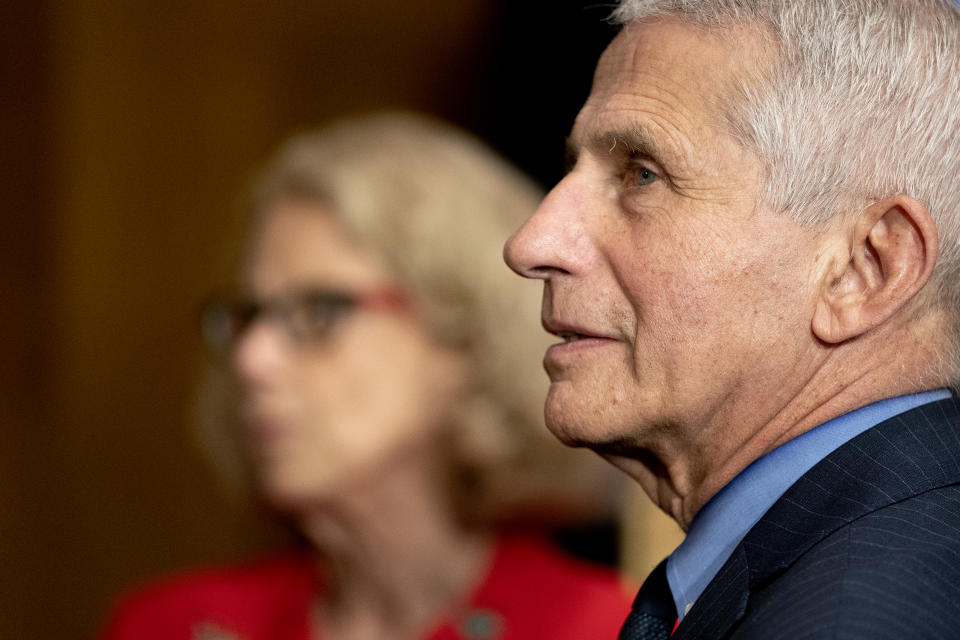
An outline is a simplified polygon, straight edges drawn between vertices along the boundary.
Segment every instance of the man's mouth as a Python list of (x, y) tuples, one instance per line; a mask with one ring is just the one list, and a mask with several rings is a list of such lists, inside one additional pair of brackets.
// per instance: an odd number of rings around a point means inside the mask
[(590, 330), (583, 326), (579, 326), (571, 322), (566, 322), (545, 316), (542, 320), (542, 325), (547, 332), (562, 339), (564, 343), (571, 343), (583, 340), (603, 337), (598, 333)]

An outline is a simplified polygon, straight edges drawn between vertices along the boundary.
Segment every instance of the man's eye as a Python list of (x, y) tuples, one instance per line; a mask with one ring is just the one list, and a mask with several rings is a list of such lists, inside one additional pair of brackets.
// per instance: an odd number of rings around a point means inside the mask
[(659, 176), (652, 171), (645, 168), (641, 167), (631, 171), (631, 181), (633, 186), (645, 186), (651, 184), (660, 178)]

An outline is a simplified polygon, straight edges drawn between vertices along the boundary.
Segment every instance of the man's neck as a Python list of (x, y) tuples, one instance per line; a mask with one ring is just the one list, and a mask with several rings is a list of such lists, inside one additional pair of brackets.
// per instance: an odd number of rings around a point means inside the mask
[(821, 356), (809, 369), (809, 373), (778, 381), (744, 395), (744, 402), (732, 403), (700, 425), (669, 433), (649, 451), (625, 454), (605, 454), (609, 461), (633, 477), (658, 506), (672, 516), (684, 530), (707, 502), (750, 464), (779, 446), (836, 417), (882, 399), (944, 386), (943, 380), (929, 374), (929, 363), (935, 360), (934, 349), (915, 338), (917, 334), (904, 327), (900, 335), (875, 335), (822, 349)]

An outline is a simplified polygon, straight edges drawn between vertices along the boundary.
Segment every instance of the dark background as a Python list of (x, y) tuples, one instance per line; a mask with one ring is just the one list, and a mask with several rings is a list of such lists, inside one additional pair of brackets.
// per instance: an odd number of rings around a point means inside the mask
[(219, 252), (232, 204), (252, 168), (288, 134), (357, 110), (397, 105), (440, 115), (481, 136), (546, 186), (562, 173), (564, 136), (589, 89), (592, 67), (613, 30), (603, 22), (611, 7), (556, 0), (460, 0), (453, 2), (362, 0), (351, 2), (77, 0), (66, 2), (9, 0), (0, 7), (0, 175), (4, 181), (0, 254), (0, 640), (80, 638), (92, 636), (116, 593), (157, 574), (199, 563), (230, 561), (261, 548), (266, 540), (254, 517), (228, 502), (194, 443), (188, 414), (200, 348), (194, 325), (195, 310), (205, 293), (225, 277)]

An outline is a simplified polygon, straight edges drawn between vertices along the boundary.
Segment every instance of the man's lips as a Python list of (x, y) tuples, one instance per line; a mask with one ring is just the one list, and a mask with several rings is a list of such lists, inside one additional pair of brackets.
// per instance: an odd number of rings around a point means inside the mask
[(576, 324), (557, 320), (550, 318), (542, 318), (542, 324), (545, 330), (551, 334), (560, 337), (567, 344), (577, 342), (584, 340), (603, 340), (601, 341), (613, 340), (614, 338), (597, 331), (580, 326)]
[(616, 344), (616, 339), (610, 335), (579, 324), (545, 316), (542, 320), (543, 327), (550, 333), (561, 338), (563, 342), (551, 345), (544, 355), (543, 365), (553, 381), (561, 369), (573, 366), (583, 358), (597, 350)]

